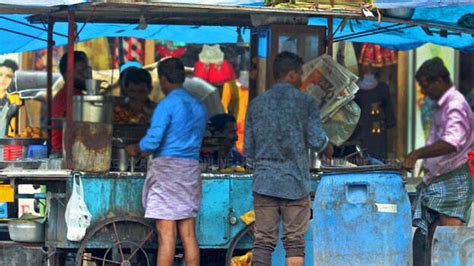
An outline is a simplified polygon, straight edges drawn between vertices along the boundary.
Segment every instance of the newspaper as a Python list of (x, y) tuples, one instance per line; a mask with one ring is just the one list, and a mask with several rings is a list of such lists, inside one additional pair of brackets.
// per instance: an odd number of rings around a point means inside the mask
[(303, 65), (303, 77), (302, 91), (315, 98), (321, 110), (321, 118), (323, 122), (327, 120), (345, 105), (353, 100), (359, 88), (355, 83), (358, 79), (358, 77), (338, 63), (333, 60), (333, 58), (327, 55), (323, 55), (308, 62)]
[(353, 82), (351, 82), (345, 89), (338, 94), (334, 100), (328, 103), (325, 107), (321, 109), (321, 113), (320, 115), (322, 122), (324, 122), (328, 119), (330, 118), (344, 106), (349, 103), (355, 98), (355, 94), (358, 90), (359, 89), (357, 85)]

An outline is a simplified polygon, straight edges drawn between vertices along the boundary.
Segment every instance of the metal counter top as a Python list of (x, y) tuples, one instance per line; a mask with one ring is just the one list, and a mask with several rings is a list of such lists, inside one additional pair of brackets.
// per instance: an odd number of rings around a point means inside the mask
[(0, 179), (13, 178), (19, 177), (26, 178), (39, 178), (37, 177), (55, 179), (66, 178), (70, 176), (72, 171), (67, 169), (51, 170), (27, 169), (23, 169), (25, 170), (12, 170), (4, 171), (0, 172)]
[[(36, 180), (51, 181), (65, 181), (72, 175), (73, 171), (67, 169), (51, 170), (43, 170), (33, 169), (29, 170), (25, 169), (26, 170), (18, 170), (4, 171), (0, 172), (0, 180), (4, 180), (21, 178), (23, 180), (28, 180), (32, 181)], [(86, 178), (89, 177), (94, 177), (101, 176), (113, 178), (140, 177), (146, 178), (146, 173), (142, 172), (118, 172), (96, 173), (90, 173), (80, 172), (81, 176)], [(236, 178), (237, 179), (247, 179), (252, 177), (252, 173), (245, 172), (245, 173), (201, 173), (202, 179)], [(422, 182), (422, 178), (405, 178), (405, 185), (407, 192), (412, 193), (416, 192), (416, 186)], [(311, 178), (314, 180), (320, 179), (320, 175), (313, 173)]]

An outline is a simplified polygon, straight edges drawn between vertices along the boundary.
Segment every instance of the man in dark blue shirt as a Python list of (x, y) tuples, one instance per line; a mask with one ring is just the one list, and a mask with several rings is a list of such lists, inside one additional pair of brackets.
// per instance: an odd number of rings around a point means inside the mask
[(273, 74), (277, 83), (264, 93), (256, 98), (250, 103), (246, 120), (244, 152), (247, 159), (253, 161), (255, 170), (253, 183), (256, 236), (254, 245), (252, 262), (254, 266), (271, 265), (271, 255), (276, 245), (278, 237), (278, 226), (281, 219), (283, 224), (283, 242), (286, 252), (286, 264), (298, 266), (304, 264), (305, 246), (304, 236), (309, 222), (311, 209), (310, 198), (310, 177), (308, 157), (308, 147), (324, 153), (328, 157), (332, 156), (332, 147), (321, 124), (319, 108), (315, 99), (300, 92), (299, 88), (302, 83), (302, 59), (293, 53), (283, 52), (276, 57), (273, 67)]

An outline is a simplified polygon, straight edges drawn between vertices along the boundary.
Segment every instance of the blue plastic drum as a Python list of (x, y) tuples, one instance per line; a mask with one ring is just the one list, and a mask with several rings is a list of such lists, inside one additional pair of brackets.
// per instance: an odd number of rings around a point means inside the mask
[(313, 229), (314, 265), (412, 265), (412, 232), (410, 202), (400, 174), (395, 171), (363, 171), (359, 172), (338, 172), (327, 174), (323, 174), (316, 193), (316, 197), (313, 205), (314, 217)]

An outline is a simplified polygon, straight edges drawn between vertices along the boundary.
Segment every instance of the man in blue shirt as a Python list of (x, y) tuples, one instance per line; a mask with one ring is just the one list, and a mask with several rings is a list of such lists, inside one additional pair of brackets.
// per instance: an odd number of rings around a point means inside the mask
[(253, 100), (249, 106), (245, 124), (244, 151), (248, 160), (253, 161), (255, 171), (253, 189), (255, 217), (255, 237), (252, 262), (254, 266), (266, 266), (271, 265), (271, 255), (276, 245), (278, 237), (278, 226), (281, 220), (283, 224), (283, 242), (286, 252), (286, 265), (299, 266), (304, 266), (305, 244), (304, 237), (310, 218), (311, 207), (309, 195), (311, 191), (309, 165), (307, 152), (310, 147), (331, 157), (333, 149), (322, 127), (318, 105), (315, 99), (300, 92), (299, 88), (302, 83), (302, 59), (293, 53), (283, 52), (276, 57), (273, 67), (274, 78), (278, 82), (264, 93)]
[(127, 147), (128, 154), (135, 157), (141, 153), (153, 153), (153, 160), (149, 163), (142, 198), (146, 218), (156, 219), (156, 226), (159, 233), (159, 239), (157, 265), (172, 266), (175, 254), (176, 237), (178, 230), (185, 252), (185, 265), (199, 266), (199, 248), (195, 233), (195, 218), (199, 209), (201, 200), (201, 180), (199, 166), (199, 155), (207, 121), (207, 110), (203, 103), (186, 91), (182, 85), (185, 79), (185, 72), (183, 63), (178, 58), (167, 58), (159, 63), (158, 72), (161, 87), (166, 97), (160, 101), (154, 111), (150, 127), (138, 145), (131, 145)]

